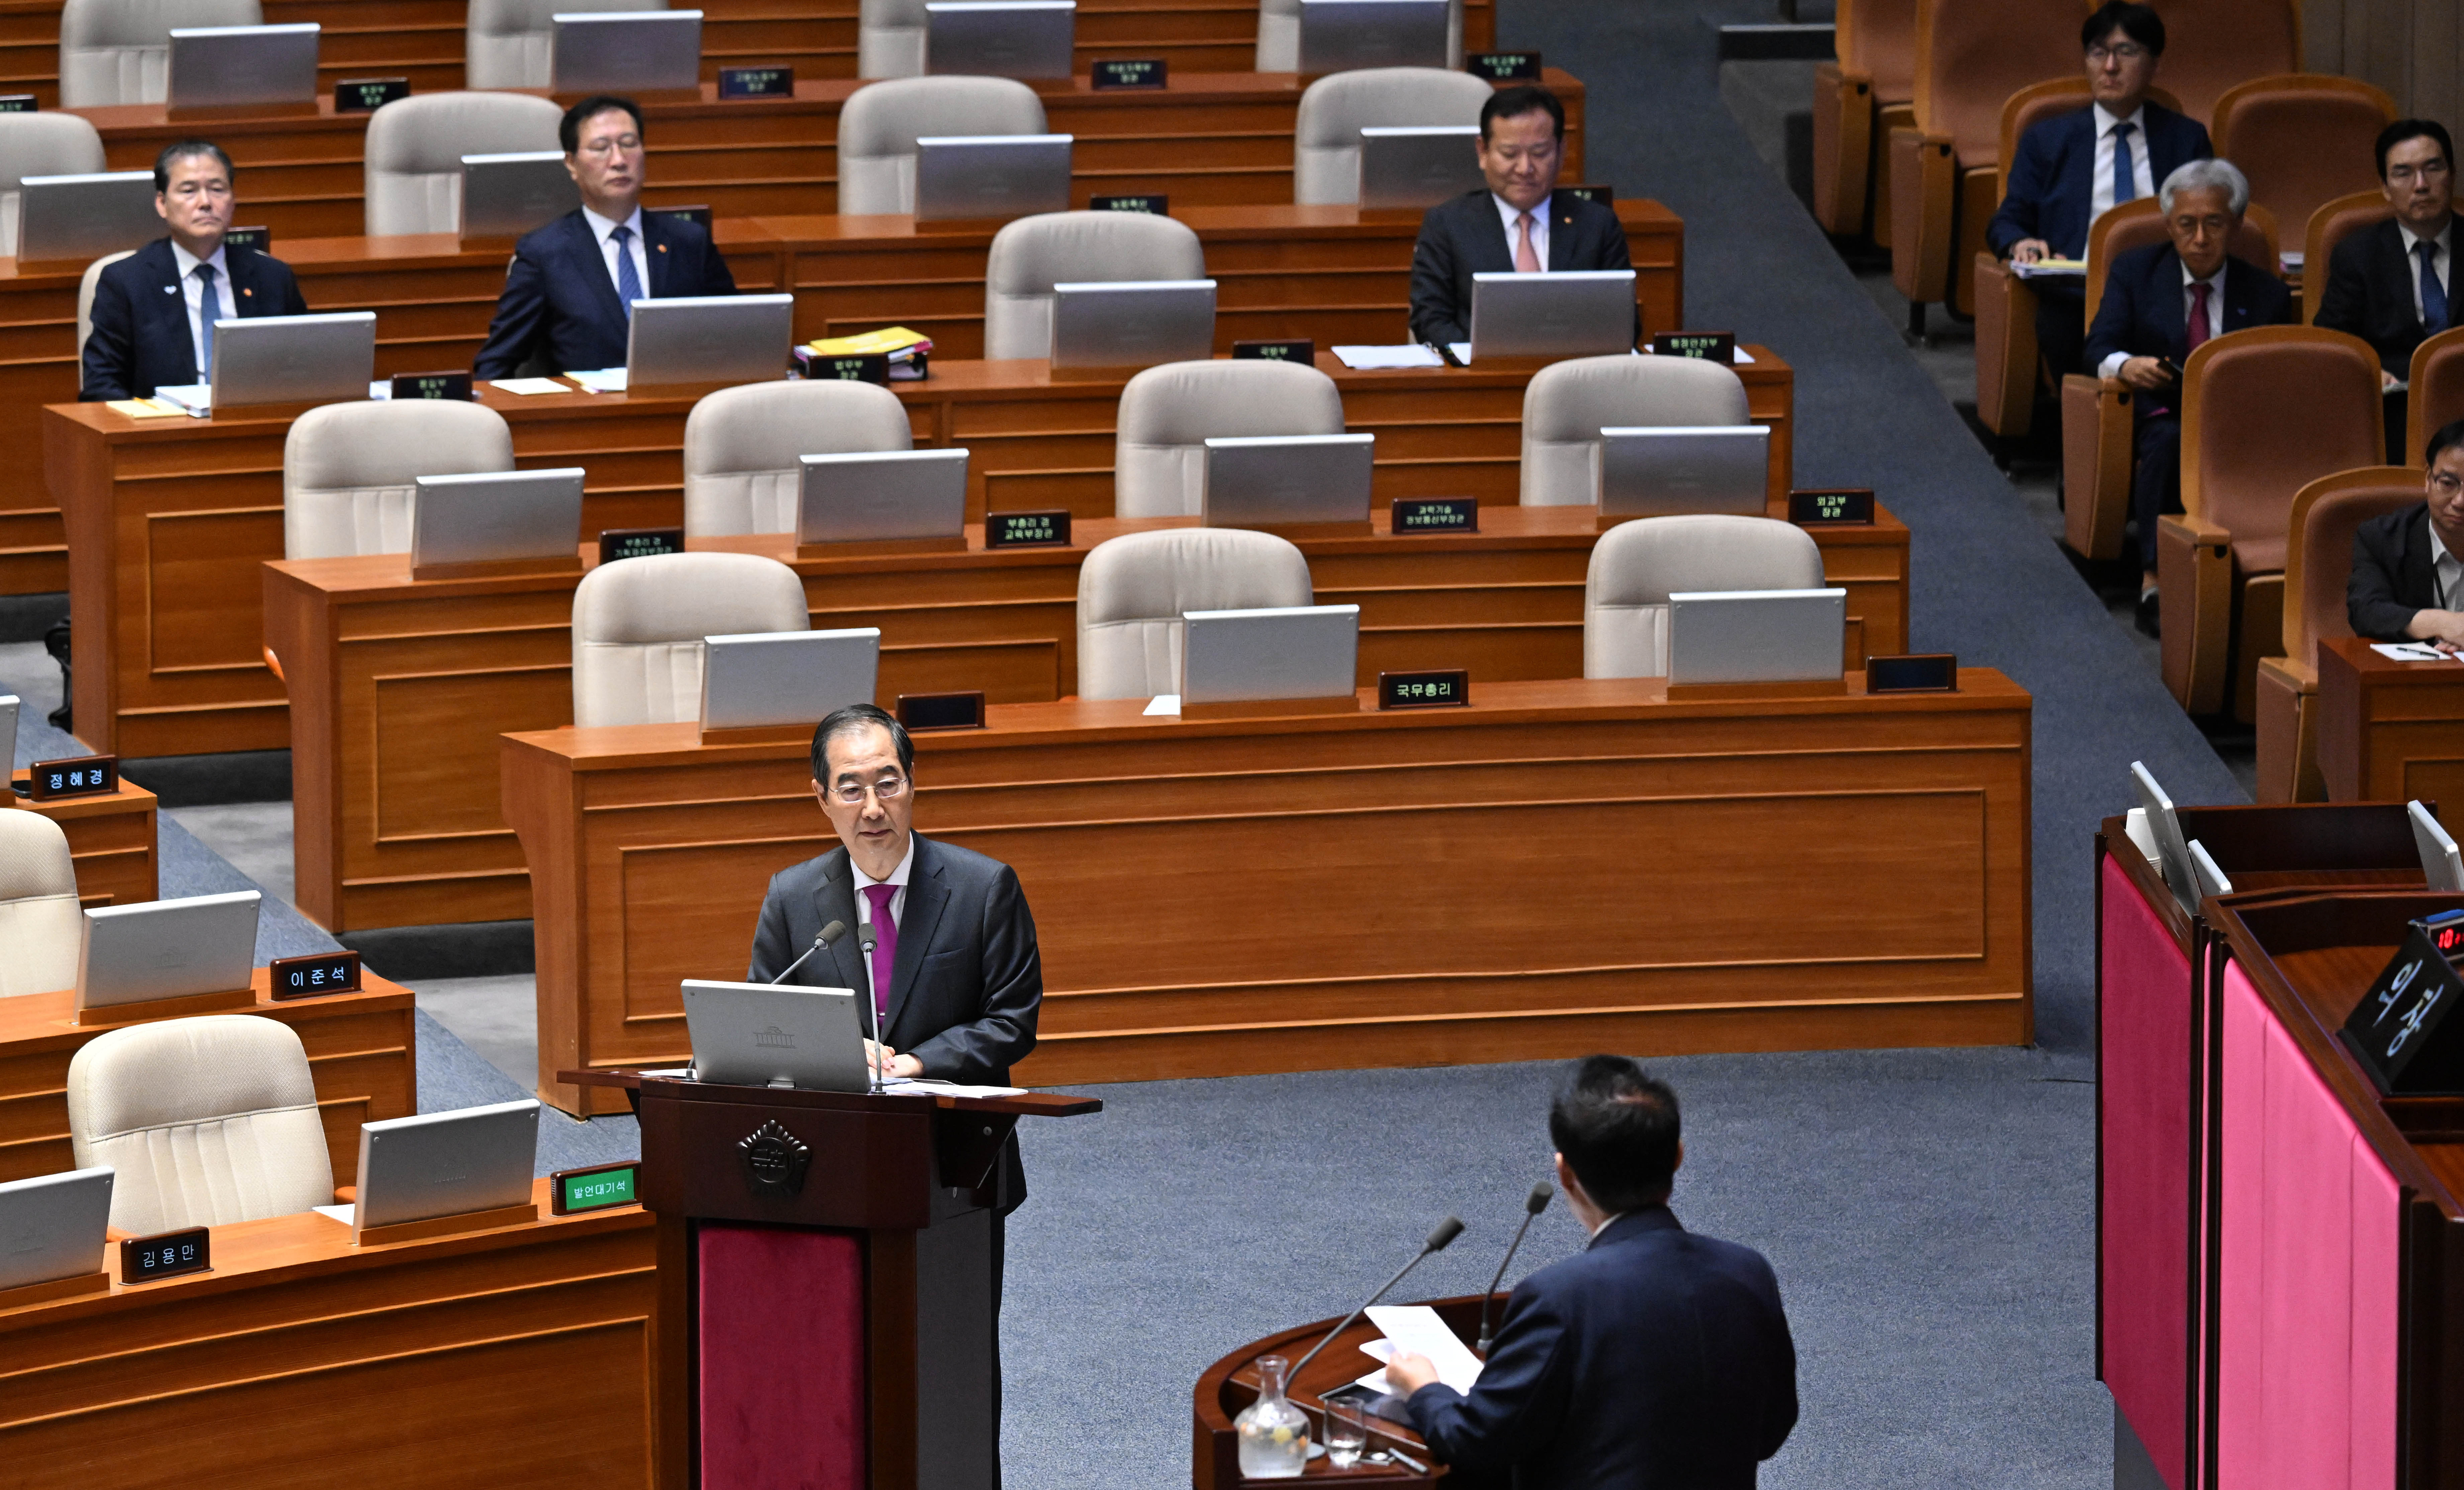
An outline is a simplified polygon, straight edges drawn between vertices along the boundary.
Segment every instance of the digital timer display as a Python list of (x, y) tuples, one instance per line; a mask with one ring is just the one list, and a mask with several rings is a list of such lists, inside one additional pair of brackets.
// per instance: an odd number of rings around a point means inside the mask
[(640, 1203), (639, 1162), (632, 1161), (557, 1172), (551, 1179), (551, 1214), (568, 1215)]
[(110, 793), (118, 788), (117, 761), (115, 756), (99, 756), (35, 763), (29, 771), (30, 799), (39, 801), (61, 798)]
[(209, 1228), (198, 1227), (143, 1238), (124, 1238), (121, 1243), (121, 1282), (130, 1284), (210, 1269), (210, 1244)]

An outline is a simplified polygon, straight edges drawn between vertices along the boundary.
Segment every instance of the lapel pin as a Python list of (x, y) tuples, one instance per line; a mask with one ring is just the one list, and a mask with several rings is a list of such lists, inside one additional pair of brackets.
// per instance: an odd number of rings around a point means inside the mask
[(657, 251), (665, 254), (668, 251), (667, 246), (663, 244), (657, 246)]
[(179, 293), (179, 286), (176, 284), (164, 286), (164, 290), (166, 295), (175, 295)]
[(243, 288), (241, 293), (244, 297), (253, 296), (253, 289), (249, 288)]

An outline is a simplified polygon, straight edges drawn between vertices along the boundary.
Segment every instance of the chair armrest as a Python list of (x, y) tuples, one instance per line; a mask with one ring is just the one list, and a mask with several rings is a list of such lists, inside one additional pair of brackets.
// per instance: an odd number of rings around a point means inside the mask
[(2134, 449), (2131, 391), (2119, 382), (2072, 373), (2061, 380), (2064, 538), (2066, 545), (2084, 558), (2108, 560), (2121, 557), (2129, 512)]
[(1870, 74), (1846, 69), (1835, 61), (1818, 64), (1815, 77), (1812, 106), (1814, 214), (1827, 232), (1853, 237), (1865, 231), (1876, 109)]
[(2189, 714), (2213, 714), (2224, 707), (2231, 641), (2233, 570), (2228, 531), (2180, 514), (2160, 518), (2158, 536), (2158, 573), (2162, 621), (2161, 658), (2165, 685)]
[(1894, 129), (1889, 138), (1893, 278), (1901, 293), (1914, 303), (1934, 303), (1948, 297), (1958, 168), (1950, 137), (1910, 129)]
[(2038, 380), (2039, 357), (2035, 324), (2036, 298), (2033, 288), (1991, 252), (1980, 252), (1974, 257), (1977, 411), (1980, 422), (1999, 437), (2019, 438), (2030, 432)]

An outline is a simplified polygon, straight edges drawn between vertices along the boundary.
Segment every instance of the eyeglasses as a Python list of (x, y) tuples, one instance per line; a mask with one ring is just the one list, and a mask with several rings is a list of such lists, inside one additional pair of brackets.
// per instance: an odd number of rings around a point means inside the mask
[(2453, 497), (2459, 493), (2464, 493), (2464, 478), (2446, 471), (2438, 471), (2431, 474), (2428, 479), (2428, 486), (2443, 497)]
[(2417, 166), (2401, 164), (2390, 165), (2386, 175), (2391, 184), (2406, 185), (2417, 179), (2423, 180), (2445, 177), (2451, 174), (2451, 167), (2444, 161), (2431, 161)]
[(2128, 62), (2139, 60), (2148, 55), (2148, 49), (2131, 42), (2110, 46), (2100, 45), (2087, 49), (2086, 57), (2091, 64), (2101, 65), (2110, 60)]
[(905, 778), (892, 775), (869, 784), (858, 782), (840, 782), (830, 789), (831, 798), (844, 804), (856, 805), (866, 801), (868, 795), (885, 803), (897, 800), (905, 794), (910, 784)]

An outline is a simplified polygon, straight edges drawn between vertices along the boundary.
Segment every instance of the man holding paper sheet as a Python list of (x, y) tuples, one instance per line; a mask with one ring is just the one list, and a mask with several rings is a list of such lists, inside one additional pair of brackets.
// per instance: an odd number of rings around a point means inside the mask
[(1446, 1384), (1429, 1357), (1401, 1350), (1386, 1362), (1386, 1376), (1408, 1396), (1409, 1418), (1439, 1459), (1454, 1466), (1514, 1471), (1516, 1484), (1561, 1490), (1715, 1490), (1754, 1485), (1758, 1463), (1776, 1453), (1796, 1422), (1795, 1358), (1774, 1275), (1759, 1253), (1685, 1231), (1666, 1204), (1683, 1151), (1676, 1094), (1629, 1058), (1595, 1054), (1575, 1063), (1552, 1102), (1550, 1120), (1558, 1181), (1592, 1239), (1584, 1253), (1533, 1273), (1513, 1290), (1488, 1359), (1467, 1394)]
[(2382, 642), (2423, 641), (2450, 653), (2464, 649), (2464, 421), (2455, 421), (2435, 431), (2426, 446), (2425, 501), (2365, 521), (2356, 530), (2347, 594), (2348, 619), (2357, 635)]
[(647, 161), (640, 106), (629, 99), (597, 95), (572, 106), (561, 121), (560, 139), (583, 206), (524, 236), (517, 245), (487, 340), (473, 362), (474, 379), (513, 377), (537, 359), (550, 374), (623, 367), (627, 360), (630, 303), (637, 299), (736, 295), (737, 287), (709, 234), (689, 219), (640, 208)]

